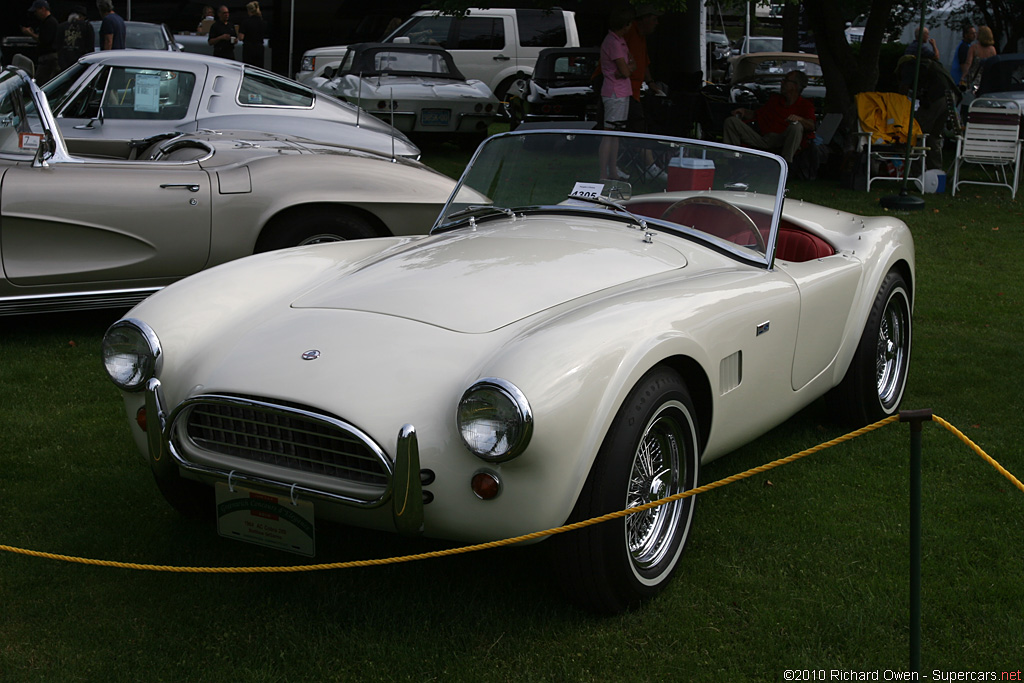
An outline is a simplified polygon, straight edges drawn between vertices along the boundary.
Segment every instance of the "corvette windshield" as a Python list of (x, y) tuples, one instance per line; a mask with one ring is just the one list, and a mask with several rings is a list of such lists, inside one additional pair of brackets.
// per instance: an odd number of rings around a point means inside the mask
[[(747, 149), (685, 139), (602, 132), (565, 130), (516, 132), (492, 137), (480, 147), (434, 227), (435, 231), (451, 229), (473, 222), (507, 218), (510, 209), (518, 213), (581, 212), (603, 213), (624, 222), (649, 224), (709, 240), (745, 258), (768, 262), (785, 182), (785, 162), (777, 156)], [(479, 209), (490, 204), (502, 210), (485, 212)], [(598, 198), (611, 201), (585, 201)]]

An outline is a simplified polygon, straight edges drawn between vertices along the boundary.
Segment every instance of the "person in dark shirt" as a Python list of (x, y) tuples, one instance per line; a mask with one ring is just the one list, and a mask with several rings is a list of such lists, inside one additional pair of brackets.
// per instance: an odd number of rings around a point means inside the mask
[(234, 59), (234, 47), (238, 39), (234, 25), (230, 24), (230, 12), (228, 8), (222, 5), (218, 11), (217, 21), (211, 27), (208, 34), (208, 44), (214, 47), (214, 56), (229, 59)]
[(51, 13), (47, 0), (35, 0), (28, 10), (35, 15), (39, 22), (38, 31), (28, 27), (22, 27), (22, 32), (36, 39), (38, 52), (35, 70), (35, 79), (38, 84), (44, 84), (59, 72), (57, 56), (57, 44), (58, 24), (55, 17)]
[(82, 6), (76, 6), (69, 15), (67, 21), (59, 25), (58, 38), (58, 64), (61, 71), (75, 63), (83, 55), (93, 51), (94, 45), (94, 32), (91, 24), (86, 18), (86, 9)]
[(259, 67), (264, 67), (264, 48), (263, 43), (266, 31), (259, 4), (257, 0), (253, 0), (246, 5), (247, 16), (240, 25), (238, 37), (242, 42), (242, 61), (247, 64)]
[(97, 0), (96, 5), (102, 18), (99, 34), (100, 38), (100, 46), (102, 50), (121, 49), (126, 49), (126, 28), (124, 20), (114, 11), (112, 0)]

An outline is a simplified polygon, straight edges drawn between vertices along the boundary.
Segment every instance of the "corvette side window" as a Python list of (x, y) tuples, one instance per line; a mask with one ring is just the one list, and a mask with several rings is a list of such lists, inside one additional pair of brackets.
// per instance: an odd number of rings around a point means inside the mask
[(105, 67), (97, 72), (96, 76), (83, 87), (68, 103), (60, 115), (66, 118), (98, 118), (104, 88), (110, 72), (110, 67)]
[(308, 108), (313, 106), (313, 91), (305, 86), (294, 82), (285, 80), (270, 73), (246, 68), (241, 83), (238, 95), (238, 103), (242, 105), (259, 106), (298, 107)]
[(160, 120), (180, 120), (185, 118), (195, 85), (196, 78), (193, 73), (167, 70), (115, 67), (112, 71), (106, 87), (103, 102), (104, 117), (111, 119)]

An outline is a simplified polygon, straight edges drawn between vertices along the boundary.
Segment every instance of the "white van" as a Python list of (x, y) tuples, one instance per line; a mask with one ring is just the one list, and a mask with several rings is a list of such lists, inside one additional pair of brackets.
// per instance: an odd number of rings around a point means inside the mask
[[(407, 42), (418, 44), (440, 45), (451, 53), (457, 66), (466, 78), (482, 80), (503, 101), (519, 74), (532, 75), (536, 60), (541, 50), (548, 47), (579, 47), (579, 40), (574, 11), (556, 10), (491, 8), (487, 9), (469, 9), (464, 17), (456, 17), (432, 11), (417, 11), (382, 42)], [(296, 79), (303, 82), (321, 74), (326, 67), (336, 68), (344, 56), (345, 45), (312, 49), (305, 53)]]

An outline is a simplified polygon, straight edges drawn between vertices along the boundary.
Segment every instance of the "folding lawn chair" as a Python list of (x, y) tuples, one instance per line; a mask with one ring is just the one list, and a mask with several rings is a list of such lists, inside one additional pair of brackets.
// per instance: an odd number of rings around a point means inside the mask
[[(917, 120), (913, 121), (910, 155), (906, 160), (906, 145), (907, 140), (906, 125), (910, 117), (910, 101), (905, 95), (889, 92), (862, 92), (855, 96), (858, 113), (858, 150), (865, 150), (867, 161), (866, 168), (866, 189), (870, 191), (871, 183), (877, 180), (891, 180), (902, 181), (906, 172), (908, 180), (917, 184), (923, 193), (925, 165), (928, 148), (926, 144), (927, 136), (923, 134)], [(908, 168), (903, 168), (905, 158)]]
[[(991, 185), (1010, 188), (1014, 199), (1017, 190), (1021, 160), (1020, 128), (1021, 124), (1021, 105), (1014, 100), (983, 97), (974, 100), (970, 105), (963, 133), (957, 137), (957, 144), (952, 193), (955, 197), (958, 186), (964, 184)], [(965, 179), (960, 177), (961, 169), (966, 164), (976, 165), (984, 172), (985, 180)]]

